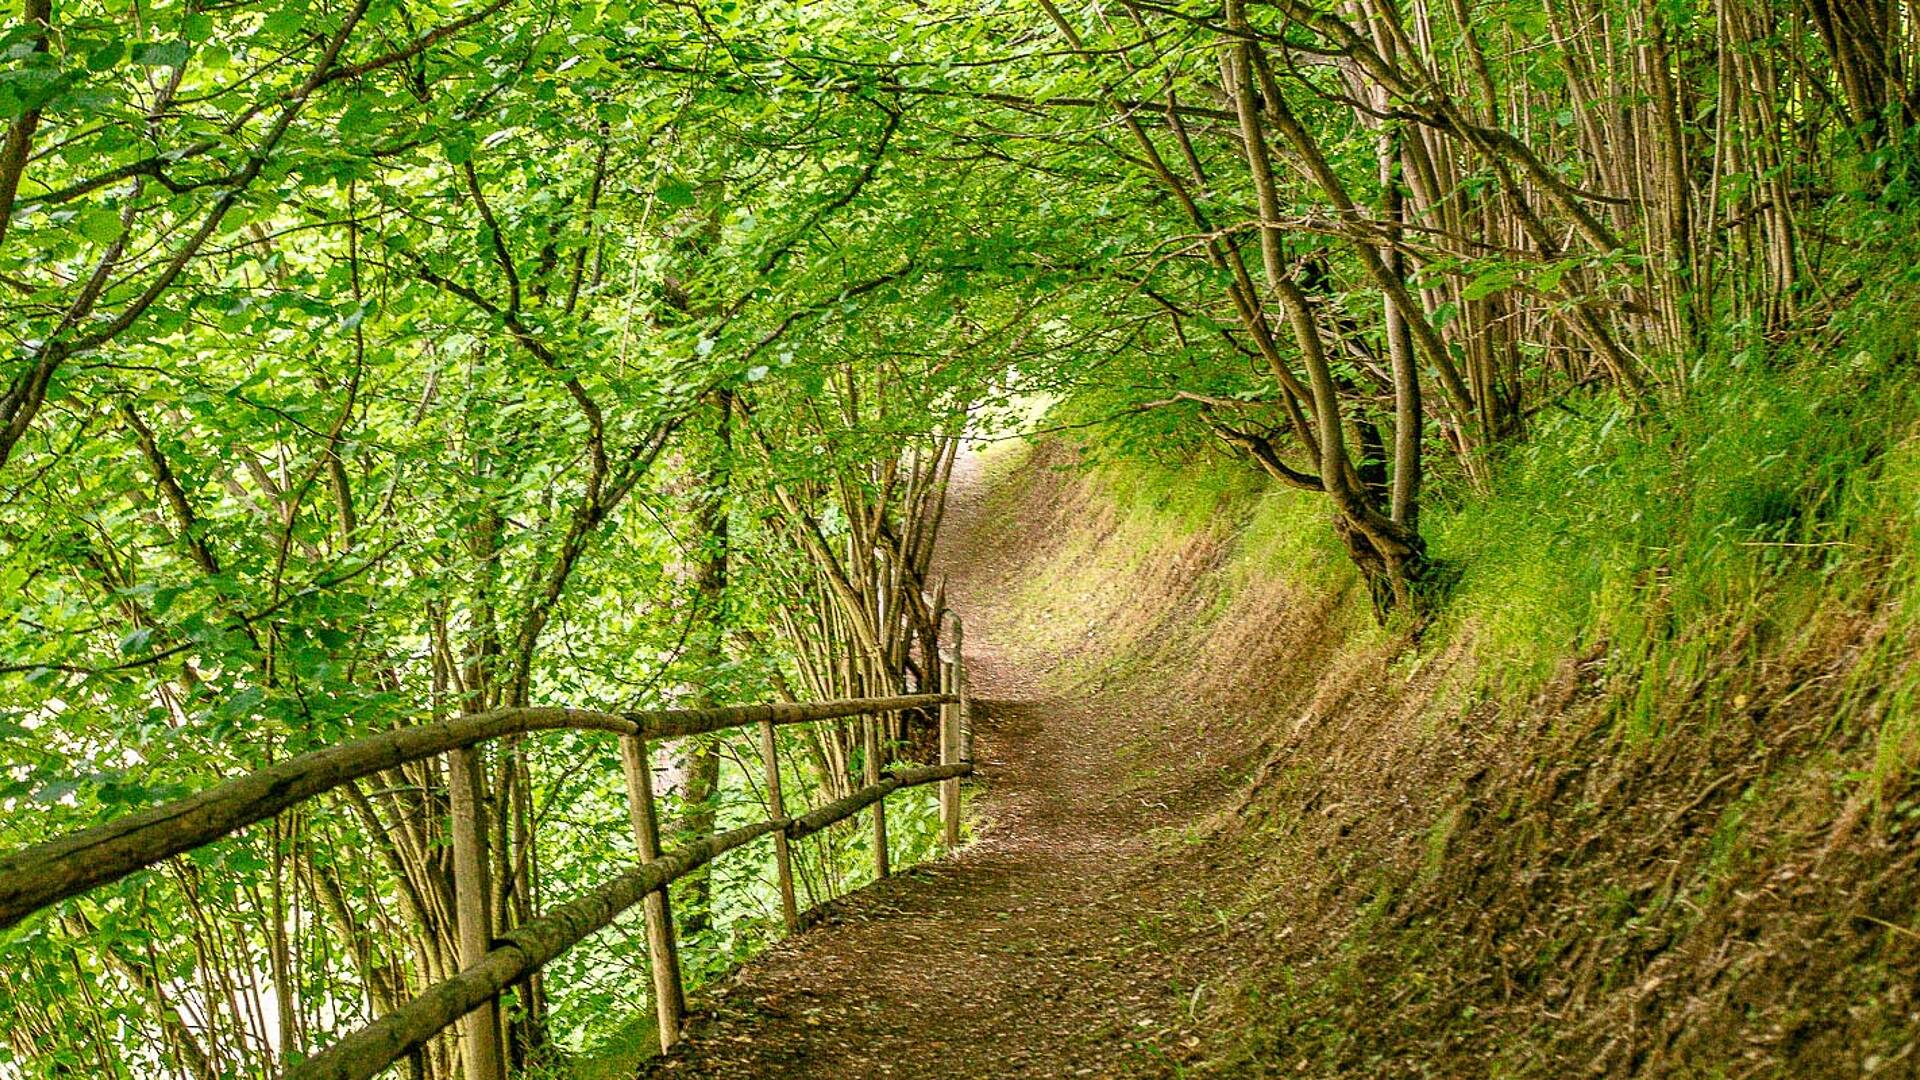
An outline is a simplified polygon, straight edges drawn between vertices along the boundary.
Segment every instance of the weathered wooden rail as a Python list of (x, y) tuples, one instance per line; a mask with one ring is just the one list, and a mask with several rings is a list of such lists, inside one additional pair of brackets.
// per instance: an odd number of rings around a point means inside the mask
[[(686, 1011), (671, 911), (670, 885), (717, 856), (771, 834), (783, 919), (788, 934), (801, 930), (788, 845), (872, 807), (875, 876), (888, 875), (884, 800), (898, 790), (939, 782), (943, 841), (949, 850), (960, 841), (959, 779), (972, 773), (968, 689), (957, 617), (952, 656), (939, 664), (936, 693), (834, 701), (619, 713), (560, 708), (504, 708), (405, 728), (300, 755), (189, 797), (0, 856), (0, 930), (15, 925), (34, 912), (215, 841), (365, 776), (444, 753), (448, 759), (458, 972), (427, 988), (413, 1000), (284, 1070), (280, 1080), (369, 1080), (459, 1023), (465, 1080), (506, 1080), (498, 1000), (506, 991), (637, 904), (643, 904), (662, 1050), (677, 1042)], [(495, 939), (487, 907), (487, 858), (477, 755), (480, 744), (503, 737), (552, 730), (604, 731), (618, 735), (637, 866)], [(698, 838), (673, 851), (660, 851), (648, 742), (757, 725), (770, 816), (763, 821)], [(865, 786), (843, 798), (793, 818), (787, 815), (781, 790), (776, 726), (852, 717), (874, 718), (926, 707), (939, 709), (939, 765), (881, 769), (870, 738)]]

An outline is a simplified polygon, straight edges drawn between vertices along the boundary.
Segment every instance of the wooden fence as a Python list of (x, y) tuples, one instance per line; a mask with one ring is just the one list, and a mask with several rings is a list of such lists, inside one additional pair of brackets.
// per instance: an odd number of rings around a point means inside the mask
[[(444, 753), (448, 760), (456, 927), (460, 970), (400, 1007), (283, 1071), (280, 1080), (367, 1080), (417, 1051), (438, 1034), (459, 1023), (465, 1080), (505, 1080), (500, 1008), (500, 995), (638, 903), (643, 904), (662, 1050), (677, 1042), (686, 1013), (671, 912), (670, 885), (711, 860), (762, 836), (772, 835), (782, 916), (789, 935), (800, 930), (789, 845), (871, 807), (875, 876), (889, 874), (884, 800), (898, 790), (939, 782), (943, 842), (950, 851), (960, 840), (959, 779), (972, 773), (968, 687), (957, 616), (952, 655), (938, 664), (938, 692), (882, 698), (624, 713), (558, 708), (506, 708), (408, 727), (298, 756), (195, 795), (0, 857), (0, 931), (39, 910), (226, 836), (362, 777)], [(478, 746), (504, 736), (563, 729), (604, 731), (618, 735), (637, 866), (495, 939), (487, 910), (487, 852), (482, 818)], [(677, 850), (661, 852), (648, 749), (649, 742), (756, 725), (770, 817), (762, 821), (692, 840)], [(877, 717), (927, 707), (939, 709), (939, 765), (886, 770), (880, 766), (875, 722), (868, 722), (866, 786), (837, 801), (792, 818), (784, 810), (775, 727), (849, 717)]]

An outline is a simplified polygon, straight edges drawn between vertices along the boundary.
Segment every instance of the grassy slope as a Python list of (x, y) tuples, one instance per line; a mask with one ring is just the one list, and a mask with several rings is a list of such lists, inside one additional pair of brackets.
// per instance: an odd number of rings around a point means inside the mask
[[(1920, 1075), (1920, 897), (1917, 686), (1920, 654), (1920, 427), (1910, 374), (1866, 350), (1814, 371), (1719, 370), (1669, 424), (1637, 425), (1575, 402), (1497, 469), (1491, 495), (1440, 496), (1426, 523), (1435, 551), (1459, 576), (1440, 618), (1416, 641), (1405, 630), (1375, 628), (1313, 497), (1266, 488), (1217, 458), (1178, 468), (1127, 463), (1068, 473), (1072, 451), (1058, 445), (996, 459), (999, 518), (1026, 555), (1024, 637), (1066, 658), (1056, 679), (1137, 690), (1193, 724), (1259, 729), (1264, 750), (1244, 763), (1244, 797), (1199, 837), (1228, 869), (1209, 901), (1242, 969), (1194, 993), (1222, 1033), (1209, 1059), (1224, 1074), (1561, 1076), (1573, 1071), (1709, 1076)], [(1153, 769), (1154, 748), (1127, 748)]]

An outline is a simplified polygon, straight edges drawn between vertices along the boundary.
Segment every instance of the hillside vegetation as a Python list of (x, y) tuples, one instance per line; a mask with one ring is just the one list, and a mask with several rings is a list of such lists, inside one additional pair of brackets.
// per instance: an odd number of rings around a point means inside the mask
[(1697, 396), (1656, 426), (1614, 422), (1575, 399), (1530, 446), (1499, 464), (1497, 495), (1456, 494), (1429, 518), (1435, 557), (1456, 579), (1439, 616), (1425, 627), (1374, 624), (1355, 573), (1324, 529), (1322, 505), (1212, 459), (1110, 459), (1087, 470), (1069, 442), (996, 452), (996, 517), (1023, 554), (1024, 641), (1067, 657), (1060, 685), (1140, 695), (1187, 726), (1252, 740), (1236, 807), (1198, 834), (1161, 837), (1171, 847), (1199, 844), (1221, 861), (1225, 883), (1203, 893), (1231, 934), (1232, 975), (1201, 991), (1215, 1035), (1206, 1064), (1221, 1075), (1764, 1076), (1914, 1075), (1920, 1026), (1920, 884), (1920, 735), (1912, 705), (1920, 677), (1915, 568), (1920, 538), (1920, 416), (1901, 341), (1855, 336), (1839, 356), (1723, 373), (1721, 393)]

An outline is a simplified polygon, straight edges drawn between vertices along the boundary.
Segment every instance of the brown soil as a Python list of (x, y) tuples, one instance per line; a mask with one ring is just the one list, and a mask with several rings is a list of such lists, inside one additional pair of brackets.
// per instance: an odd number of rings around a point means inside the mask
[(967, 659), (977, 698), (973, 826), (978, 837), (952, 857), (913, 868), (827, 906), (818, 924), (747, 965), (694, 1017), (683, 1043), (642, 1071), (653, 1077), (1098, 1077), (1170, 1075), (1200, 1052), (1197, 1019), (1210, 975), (1217, 987), (1219, 928), (1194, 882), (1209, 871), (1200, 852), (1167, 841), (1225, 799), (1245, 748), (1208, 744), (1173, 730), (1170, 716), (1122, 694), (1100, 691), (1059, 697), (1042, 689), (1059, 657), (1017, 655), (995, 629), (1008, 618), (1006, 584), (1019, 579), (1033, 544), (1013, 544), (982, 520), (984, 495), (976, 467), (957, 477), (941, 552), (952, 595), (968, 626)]

